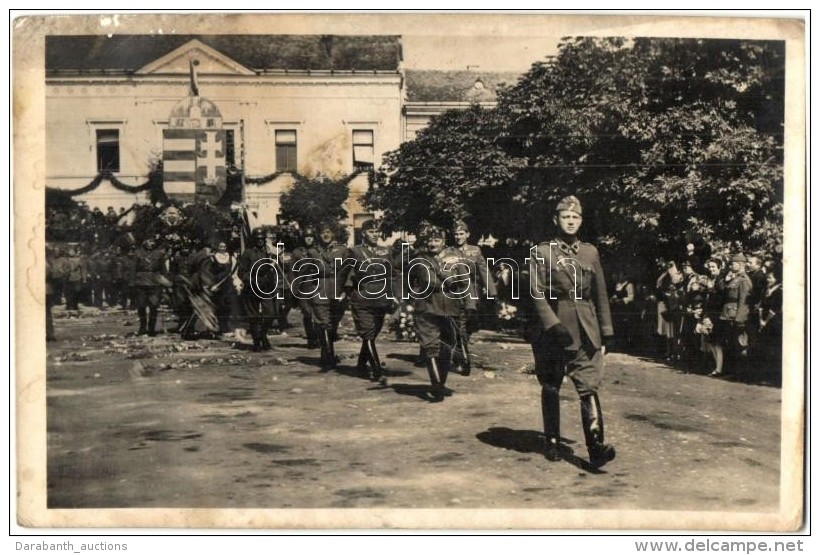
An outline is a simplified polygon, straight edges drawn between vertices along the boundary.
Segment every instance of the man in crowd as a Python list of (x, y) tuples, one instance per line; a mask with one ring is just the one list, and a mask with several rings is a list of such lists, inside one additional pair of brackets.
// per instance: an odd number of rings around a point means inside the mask
[(728, 341), (728, 357), (732, 364), (732, 371), (737, 373), (739, 360), (748, 354), (748, 343), (747, 324), (751, 312), (749, 302), (753, 285), (746, 272), (746, 258), (744, 254), (736, 253), (730, 259), (729, 271), (726, 275), (723, 293), (723, 305), (719, 319), (724, 321), (729, 326)]
[(109, 307), (113, 305), (111, 290), (111, 265), (112, 259), (111, 252), (107, 249), (98, 249), (90, 255), (88, 264), (93, 306), (102, 308), (104, 300)]
[(79, 245), (74, 245), (69, 247), (68, 255), (63, 264), (62, 271), (64, 272), (63, 276), (64, 292), (66, 300), (66, 310), (79, 312), (79, 301), (88, 282), (88, 263), (87, 258), (82, 253)]
[(746, 272), (752, 286), (750, 292), (748, 302), (750, 309), (749, 324), (747, 327), (747, 332), (749, 336), (750, 348), (755, 349), (757, 348), (758, 331), (760, 326), (759, 309), (767, 288), (767, 277), (760, 257), (752, 255), (748, 257), (746, 268)]

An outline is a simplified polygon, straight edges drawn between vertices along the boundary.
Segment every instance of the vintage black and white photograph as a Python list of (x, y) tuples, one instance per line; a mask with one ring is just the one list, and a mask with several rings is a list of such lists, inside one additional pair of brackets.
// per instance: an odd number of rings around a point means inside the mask
[(23, 526), (122, 526), (421, 529), (624, 529), (792, 531), (802, 526), (804, 474), (805, 39), (802, 20), (523, 14), (345, 14), (29, 15), (13, 24), (16, 283), (17, 522)]

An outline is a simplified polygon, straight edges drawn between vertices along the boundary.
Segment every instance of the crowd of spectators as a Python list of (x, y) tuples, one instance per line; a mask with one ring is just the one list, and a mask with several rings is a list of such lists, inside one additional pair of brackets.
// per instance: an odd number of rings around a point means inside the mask
[(678, 260), (657, 260), (657, 274), (645, 282), (635, 282), (624, 272), (617, 272), (613, 281), (611, 302), (619, 350), (638, 354), (661, 357), (667, 361), (679, 363), (688, 369), (705, 369), (711, 376), (764, 374), (779, 378), (781, 368), (782, 338), (782, 274), (778, 260), (757, 254), (747, 256), (739, 252), (720, 255), (710, 253), (702, 257), (693, 252), (691, 246)]

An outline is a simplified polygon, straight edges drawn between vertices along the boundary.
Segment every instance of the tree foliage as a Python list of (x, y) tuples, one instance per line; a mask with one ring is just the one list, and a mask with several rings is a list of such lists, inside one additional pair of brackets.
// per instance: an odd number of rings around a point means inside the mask
[(281, 195), (281, 216), (285, 221), (298, 223), (301, 228), (318, 226), (325, 223), (337, 226), (337, 231), (341, 232), (341, 224), (348, 219), (348, 214), (345, 204), (349, 195), (349, 183), (356, 174), (340, 179), (333, 179), (325, 177), (309, 178), (302, 176), (296, 176), (296, 180), (293, 186)]
[(390, 227), (411, 229), (422, 219), (446, 222), (456, 217), (472, 217), (482, 230), (491, 230), (496, 237), (540, 238), (555, 202), (565, 194), (579, 195), (585, 206), (585, 234), (613, 253), (679, 253), (686, 233), (699, 233), (712, 242), (778, 252), (782, 239), (784, 71), (784, 43), (734, 40), (588, 38), (564, 38), (554, 60), (534, 64), (515, 85), (501, 89), (496, 109), (444, 113), (413, 141), (388, 154), (368, 199), (374, 207), (385, 211)]
[(366, 199), (367, 203), (384, 212), (384, 227), (389, 230), (417, 230), (422, 221), (448, 226), (458, 219), (469, 218), (478, 231), (490, 230), (504, 222), (493, 206), (513, 194), (513, 178), (523, 162), (509, 157), (496, 140), (502, 127), (498, 112), (474, 105), (466, 110), (451, 110), (433, 118), (427, 128), (421, 131), (415, 140), (403, 143), (398, 149), (386, 155), (378, 172), (373, 175)]

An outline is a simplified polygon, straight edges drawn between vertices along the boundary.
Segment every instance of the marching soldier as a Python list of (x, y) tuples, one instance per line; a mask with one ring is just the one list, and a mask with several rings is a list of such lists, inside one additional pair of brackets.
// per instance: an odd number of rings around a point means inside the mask
[(459, 319), (464, 309), (464, 291), (459, 292), (455, 287), (458, 282), (458, 277), (454, 271), (460, 260), (459, 255), (444, 253), (445, 239), (444, 230), (436, 226), (430, 226), (424, 232), (426, 236), (426, 250), (413, 259), (409, 266), (407, 280), (408, 294), (413, 300), (416, 330), (425, 359), (431, 386), (431, 392), (434, 402), (441, 402), (445, 396), (452, 396), (452, 391), (445, 386), (450, 368), (453, 350), (458, 339)]
[(391, 249), (378, 244), (380, 234), (376, 220), (368, 220), (362, 226), (363, 238), (361, 244), (351, 248), (348, 257), (356, 261), (352, 268), (345, 266), (349, 270), (350, 298), (351, 310), (357, 333), (362, 341), (357, 367), (357, 372), (386, 387), (387, 381), (384, 376), (375, 341), (383, 326), (385, 316), (392, 311), (396, 303), (393, 294), (393, 281), (394, 269), (400, 268), (400, 264), (394, 264)]
[(301, 245), (294, 249), (292, 254), (291, 277), (291, 292), (296, 298), (302, 315), (303, 325), (307, 342), (307, 346), (310, 350), (319, 347), (318, 334), (312, 320), (309, 300), (310, 292), (310, 287), (308, 283), (297, 281), (294, 285), (294, 280), (300, 273), (301, 266), (297, 266), (298, 261), (309, 258), (308, 251), (315, 246), (316, 234), (314, 228), (306, 228), (301, 235)]
[(337, 364), (333, 342), (337, 339), (337, 327), (344, 312), (343, 280), (337, 279), (337, 267), (336, 260), (344, 260), (348, 251), (347, 247), (336, 242), (336, 230), (331, 224), (325, 224), (320, 227), (317, 245), (307, 249), (307, 255), (313, 266), (305, 270), (316, 277), (305, 282), (304, 287), (313, 293), (309, 296), (309, 305), (312, 321), (317, 333), (321, 350), (320, 366), (324, 372), (335, 369)]
[(289, 307), (290, 283), (290, 267), (292, 263), (292, 254), (286, 251), (284, 246), (281, 227), (268, 232), (268, 237), (266, 246), (270, 257), (276, 266), (280, 276), (284, 276), (277, 284), (276, 296), (273, 300), (274, 306), (274, 318), (272, 322), (274, 325), (274, 335), (282, 334), (287, 327), (287, 319)]
[(478, 327), (478, 305), (482, 294), (486, 293), (486, 298), (496, 298), (496, 289), (494, 280), (488, 275), (486, 261), (479, 246), (468, 244), (470, 229), (464, 221), (459, 220), (455, 224), (453, 229), (455, 245), (444, 250), (447, 255), (453, 254), (460, 257), (461, 261), (469, 267), (469, 295), (464, 298), (464, 309), (459, 319), (459, 330), (458, 343), (454, 353), (457, 361), (455, 371), (467, 376), (471, 371), (471, 365), (469, 355), (469, 348), (470, 336)]
[(552, 241), (539, 243), (529, 261), (531, 294), (536, 317), (532, 320), (529, 335), (541, 390), (542, 412), (545, 436), (545, 457), (553, 462), (561, 459), (559, 390), (565, 374), (571, 379), (580, 398), (582, 423), (591, 466), (598, 468), (615, 458), (615, 448), (605, 442), (604, 424), (598, 392), (602, 377), (605, 342), (615, 334), (612, 326), (605, 281), (597, 249), (592, 245), (579, 240), (578, 235), (583, 219), (581, 203), (575, 196), (567, 196), (558, 203), (554, 219), (559, 232)]
[(274, 310), (273, 299), (269, 297), (274, 293), (279, 281), (284, 276), (277, 276), (273, 268), (269, 265), (262, 263), (255, 267), (258, 261), (263, 261), (269, 258), (266, 247), (266, 231), (261, 228), (255, 228), (252, 233), (252, 244), (247, 247), (240, 257), (238, 263), (238, 275), (242, 282), (241, 295), (241, 303), (248, 322), (248, 328), (253, 340), (253, 351), (257, 352), (270, 350), (271, 346), (267, 334), (274, 316)]
[(166, 255), (164, 250), (156, 247), (154, 239), (148, 237), (134, 253), (134, 277), (133, 281), (134, 299), (139, 317), (139, 335), (156, 336), (157, 313), (162, 297), (163, 287), (171, 285), (165, 274)]

